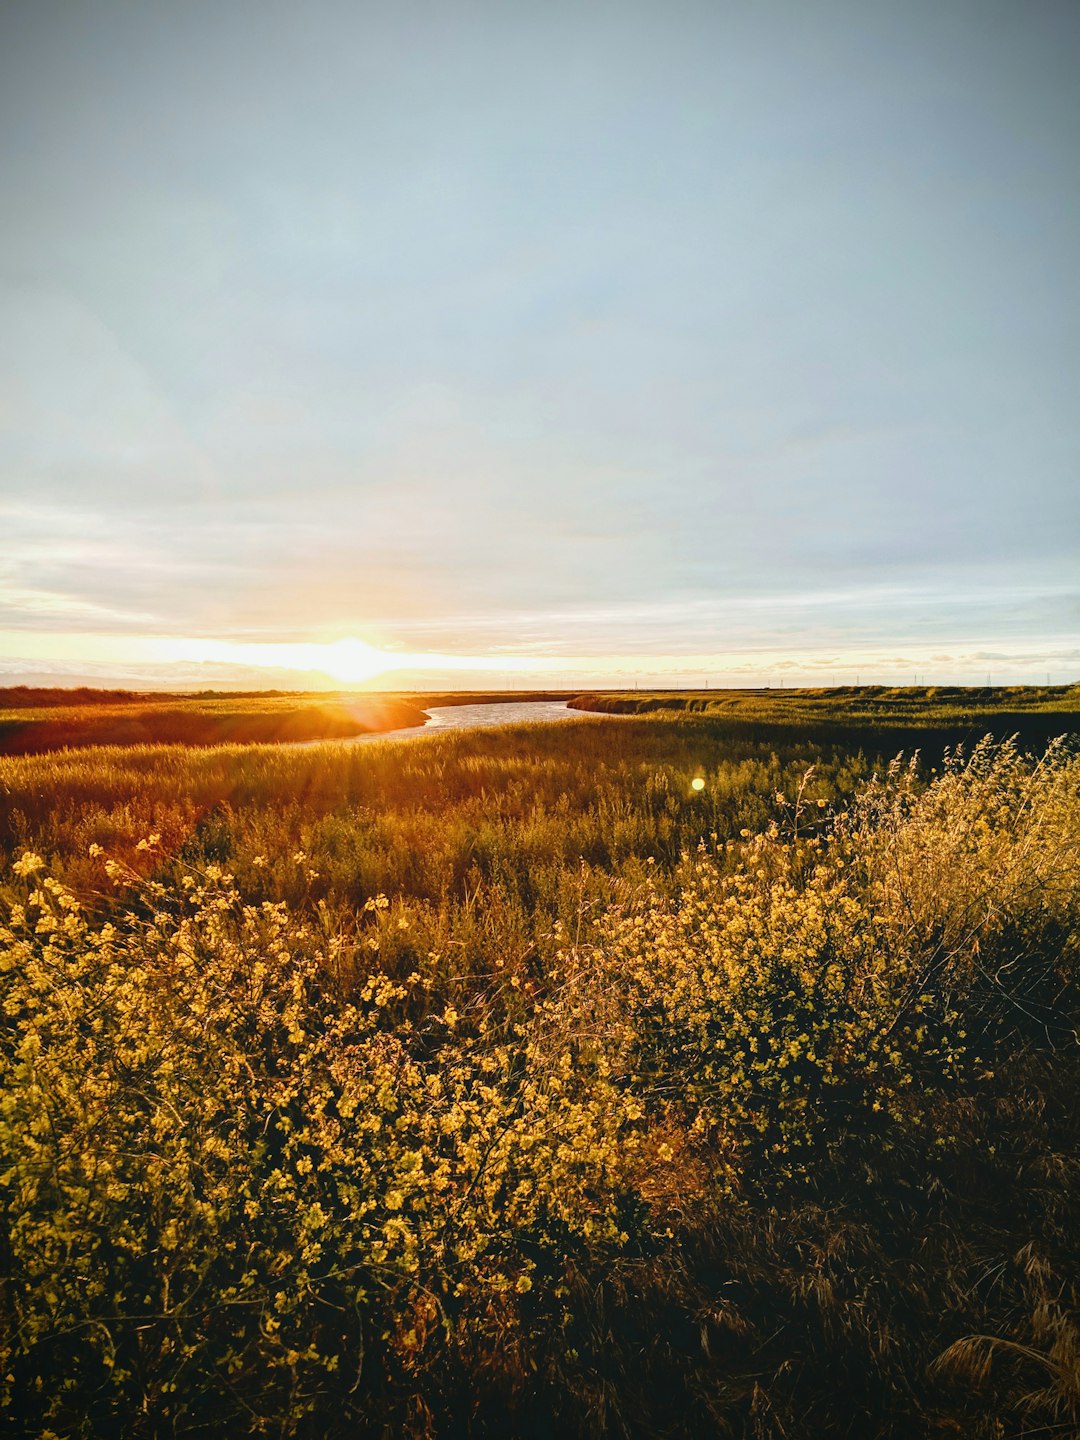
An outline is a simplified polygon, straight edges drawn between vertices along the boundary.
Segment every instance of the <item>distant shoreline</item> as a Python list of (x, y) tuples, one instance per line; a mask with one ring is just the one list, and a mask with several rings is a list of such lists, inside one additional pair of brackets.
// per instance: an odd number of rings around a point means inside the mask
[(358, 738), (427, 727), (430, 711), (445, 707), (553, 702), (582, 713), (636, 716), (667, 714), (768, 738), (799, 733), (826, 739), (841, 733), (849, 744), (887, 732), (903, 748), (960, 743), (992, 733), (1001, 738), (1015, 734), (1028, 745), (1080, 730), (1080, 685), (1035, 687), (839, 687), (823, 689), (662, 690), (394, 692), (202, 692), (182, 694), (112, 690), (0, 687), (0, 755), (30, 755), (70, 748), (164, 744), (199, 746), (304, 743)]

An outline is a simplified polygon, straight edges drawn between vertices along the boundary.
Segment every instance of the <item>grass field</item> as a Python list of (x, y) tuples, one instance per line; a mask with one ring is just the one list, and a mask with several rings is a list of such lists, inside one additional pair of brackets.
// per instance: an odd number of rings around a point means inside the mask
[(340, 697), (282, 694), (226, 695), (150, 695), (119, 691), (108, 692), (47, 690), (13, 687), (0, 691), (0, 754), (32, 754), (62, 749), (110, 745), (169, 744), (208, 746), (226, 744), (275, 743), (347, 738), (370, 732), (422, 725), (426, 717), (417, 706), (397, 696), (360, 696)]
[(988, 733), (1004, 739), (1014, 735), (1026, 744), (1044, 744), (1052, 737), (1075, 729), (1080, 708), (1080, 685), (1063, 686), (971, 687), (888, 687), (880, 686), (786, 689), (675, 691), (610, 691), (574, 697), (573, 707), (599, 713), (639, 714), (662, 713), (703, 715), (728, 724), (733, 732), (779, 737), (843, 738), (849, 746), (874, 745), (881, 731), (893, 735), (895, 745), (941, 748), (945, 743), (974, 743)]
[[(397, 1435), (954, 1436), (1073, 1435), (1080, 1420), (1078, 1045), (1080, 1018), (1080, 765), (1075, 742), (979, 745), (945, 756), (957, 729), (1022, 713), (1073, 732), (1076, 688), (1069, 692), (915, 697), (744, 696), (620, 697), (656, 713), (346, 746), (138, 746), (0, 758), (0, 1039), (1, 1372), (7, 1429), (23, 1436)], [(893, 759), (909, 732), (923, 738), (924, 760)]]

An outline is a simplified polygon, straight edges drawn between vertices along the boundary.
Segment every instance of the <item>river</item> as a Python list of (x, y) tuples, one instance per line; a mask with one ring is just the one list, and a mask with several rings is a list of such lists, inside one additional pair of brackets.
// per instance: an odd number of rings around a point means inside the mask
[(343, 743), (359, 743), (390, 739), (411, 739), (451, 730), (472, 729), (515, 723), (551, 722), (586, 718), (586, 712), (570, 710), (566, 702), (548, 701), (521, 701), (424, 707), (430, 718), (425, 725), (355, 736)]

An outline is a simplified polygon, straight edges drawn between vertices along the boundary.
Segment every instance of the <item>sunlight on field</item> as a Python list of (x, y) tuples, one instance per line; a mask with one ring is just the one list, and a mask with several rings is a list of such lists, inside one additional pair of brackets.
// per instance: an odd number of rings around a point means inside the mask
[[(709, 1414), (752, 1420), (759, 1392), (797, 1440), (842, 1431), (830, 1388), (790, 1380), (824, 1363), (864, 1379), (858, 1402), (882, 1421), (864, 1434), (928, 1433), (927, 1417), (986, 1440), (1042, 1419), (1063, 1435), (1080, 1411), (1074, 1295), (1080, 757), (1068, 739), (1035, 756), (988, 741), (949, 759), (927, 732), (928, 766), (805, 733), (760, 739), (704, 716), (654, 717), (517, 728), (368, 747), (122, 747), (0, 759), (0, 1145), (9, 1283), (0, 1289), (0, 1417), (24, 1419), (19, 1436), (125, 1434), (124, 1417), (146, 1414), (160, 1437), (390, 1433), (421, 1440), (454, 1433), (456, 1396), (484, 1384), (507, 1409), (516, 1435), (538, 1373), (551, 1409), (591, 1405), (599, 1367), (618, 1378), (621, 1434), (661, 1434), (657, 1397), (674, 1397), (707, 1435)], [(1022, 1345), (1033, 1373), (983, 1359)], [(808, 1392), (825, 1427), (799, 1426)]]

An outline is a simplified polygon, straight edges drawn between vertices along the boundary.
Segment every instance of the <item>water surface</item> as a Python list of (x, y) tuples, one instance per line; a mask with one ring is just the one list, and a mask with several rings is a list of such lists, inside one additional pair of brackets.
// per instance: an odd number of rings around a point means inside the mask
[(570, 709), (565, 701), (520, 701), (424, 707), (431, 719), (424, 725), (362, 735), (338, 743), (370, 742), (374, 740), (415, 738), (449, 730), (473, 729), (516, 723), (552, 722), (585, 717), (585, 712)]

